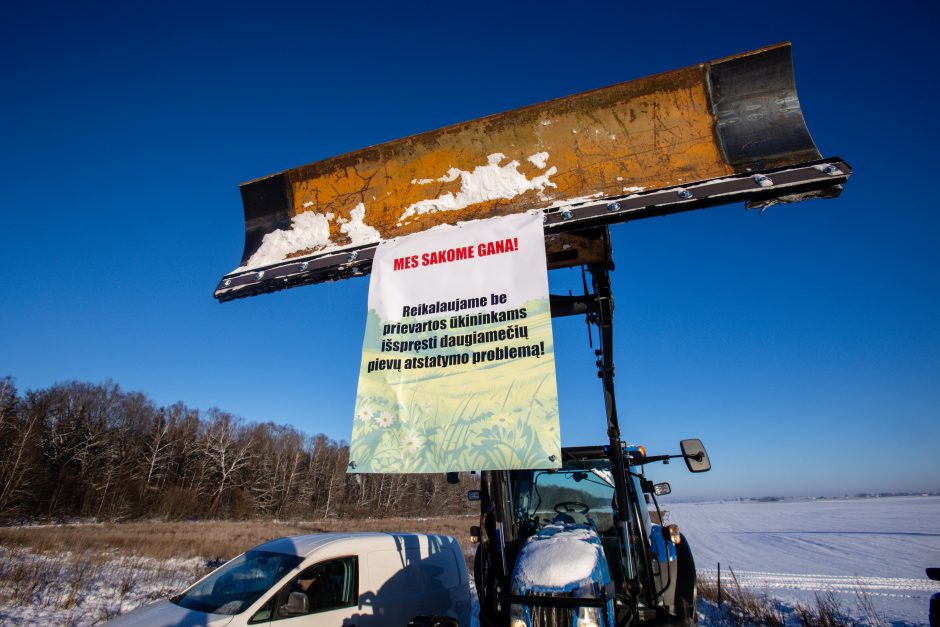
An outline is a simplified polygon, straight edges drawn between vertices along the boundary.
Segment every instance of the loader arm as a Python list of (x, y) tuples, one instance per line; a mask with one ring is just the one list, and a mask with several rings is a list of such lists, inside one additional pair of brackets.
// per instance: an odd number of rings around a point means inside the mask
[(578, 236), (585, 229), (743, 200), (751, 207), (838, 195), (852, 170), (839, 158), (822, 159), (807, 130), (796, 91), (789, 43), (775, 46), (550, 101), (397, 140), (264, 177), (241, 185), (245, 219), (245, 246), (239, 266), (221, 278), (214, 295), (221, 301), (369, 273), (374, 247), (381, 241), (442, 225), (539, 209), (544, 212), (549, 267), (561, 267), (600, 262), (596, 239)]

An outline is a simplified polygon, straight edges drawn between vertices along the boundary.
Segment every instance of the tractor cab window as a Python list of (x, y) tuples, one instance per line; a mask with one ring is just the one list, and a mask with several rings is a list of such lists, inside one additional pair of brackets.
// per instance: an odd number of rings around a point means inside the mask
[(580, 463), (576, 468), (565, 468), (558, 470), (536, 470), (516, 471), (513, 483), (514, 511), (517, 519), (528, 521), (538, 527), (558, 522), (590, 525), (602, 533), (613, 527), (613, 511), (614, 489), (606, 461), (600, 461)]

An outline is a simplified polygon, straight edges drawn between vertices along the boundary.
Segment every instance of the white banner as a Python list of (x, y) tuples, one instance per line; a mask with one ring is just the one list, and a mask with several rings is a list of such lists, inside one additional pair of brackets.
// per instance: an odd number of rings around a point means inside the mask
[(369, 292), (369, 306), (352, 437), (350, 472), (440, 472), (468, 470), (559, 467), (561, 462), (556, 383), (542, 215), (536, 211), (433, 229), (379, 244), (374, 258)]

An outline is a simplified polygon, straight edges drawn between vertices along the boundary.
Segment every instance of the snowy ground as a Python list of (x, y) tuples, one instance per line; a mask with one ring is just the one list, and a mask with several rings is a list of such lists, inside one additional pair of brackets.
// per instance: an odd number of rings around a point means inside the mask
[(157, 560), (145, 557), (81, 552), (58, 555), (40, 554), (19, 548), (0, 547), (0, 580), (3, 584), (0, 594), (0, 626), (41, 625), (95, 625), (156, 599), (165, 598), (183, 589), (208, 571), (206, 560), (194, 559)]
[[(701, 578), (715, 577), (717, 564), (721, 561), (723, 585), (728, 583), (731, 568), (741, 585), (777, 598), (784, 615), (798, 602), (812, 604), (816, 592), (833, 591), (846, 609), (858, 619), (858, 591), (863, 589), (878, 611), (895, 625), (925, 625), (930, 594), (940, 591), (940, 583), (926, 580), (924, 568), (940, 565), (940, 497), (899, 497), (871, 499), (760, 502), (663, 503), (672, 521), (678, 524), (693, 550)], [(52, 556), (0, 545), (0, 627), (19, 625), (93, 625), (156, 598), (166, 598), (200, 577), (208, 569), (205, 560), (156, 560), (128, 555), (78, 552)], [(704, 624), (719, 623), (714, 606), (700, 605)]]
[(690, 543), (701, 577), (714, 577), (720, 561), (723, 583), (729, 583), (731, 567), (742, 586), (758, 590), (787, 604), (813, 602), (815, 592), (833, 591), (849, 612), (855, 612), (858, 590), (864, 590), (877, 610), (893, 624), (926, 624), (930, 594), (940, 591), (940, 583), (927, 580), (924, 568), (940, 565), (940, 497), (895, 497), (889, 498), (756, 502), (662, 503), (672, 522), (676, 522)]

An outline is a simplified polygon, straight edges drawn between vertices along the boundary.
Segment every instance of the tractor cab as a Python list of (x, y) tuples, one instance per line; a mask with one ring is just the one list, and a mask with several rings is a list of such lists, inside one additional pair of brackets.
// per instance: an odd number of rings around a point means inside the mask
[[(472, 533), (480, 541), (475, 560), (475, 579), (481, 600), (481, 623), (507, 624), (513, 627), (619, 625), (632, 617), (642, 620), (694, 620), (695, 580), (691, 552), (675, 525), (664, 525), (655, 496), (666, 493), (669, 484), (655, 484), (645, 476), (643, 465), (683, 455), (646, 456), (643, 447), (621, 446), (624, 468), (625, 506), (620, 508), (609, 446), (563, 448), (563, 463), (560, 469), (543, 469), (483, 472), (480, 492), (482, 525)], [(682, 447), (691, 450), (697, 473), (707, 469), (707, 455), (698, 440), (685, 440)]]

